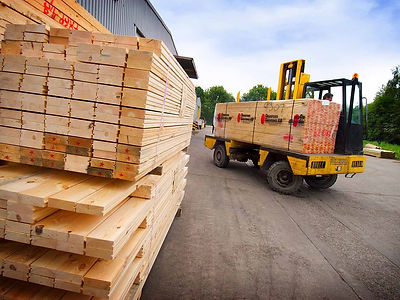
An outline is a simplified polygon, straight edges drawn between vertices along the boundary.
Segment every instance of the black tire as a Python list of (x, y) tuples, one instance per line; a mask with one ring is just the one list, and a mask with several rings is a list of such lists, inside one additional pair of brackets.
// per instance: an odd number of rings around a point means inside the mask
[(304, 176), (305, 181), (311, 188), (316, 189), (325, 189), (329, 188), (334, 185), (337, 179), (337, 174), (333, 174), (331, 175), (311, 176)]
[(302, 176), (294, 175), (288, 162), (286, 161), (278, 161), (273, 163), (267, 171), (267, 180), (272, 190), (276, 191), (283, 194), (293, 194), (299, 191), (302, 184), (303, 180)]
[(222, 168), (226, 168), (227, 167), (229, 162), (229, 158), (226, 154), (226, 152), (225, 145), (220, 144), (216, 146), (214, 150), (214, 154), (213, 158), (214, 160), (214, 164), (218, 167)]

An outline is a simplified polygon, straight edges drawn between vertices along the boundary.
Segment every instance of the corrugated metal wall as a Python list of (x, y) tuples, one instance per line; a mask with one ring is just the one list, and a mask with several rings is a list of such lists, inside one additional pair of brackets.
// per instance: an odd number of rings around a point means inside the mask
[(145, 37), (159, 39), (163, 41), (173, 54), (177, 54), (177, 52), (170, 32), (160, 17), (151, 4), (151, 3), (145, 0), (77, 0), (77, 2), (83, 6), (87, 10), (107, 28), (114, 34), (129, 35), (137, 35), (135, 25)]

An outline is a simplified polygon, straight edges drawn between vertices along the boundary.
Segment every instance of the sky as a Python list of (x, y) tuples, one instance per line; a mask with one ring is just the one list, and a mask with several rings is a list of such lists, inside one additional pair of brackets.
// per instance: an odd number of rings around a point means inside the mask
[(400, 1), (352, 0), (309, 1), (305, 0), (294, 1), (227, 0), (150, 0), (171, 32), (179, 55), (193, 57), (199, 77), (194, 84), (205, 89), (217, 85), (222, 85), (230, 93), (236, 97), (237, 92), (246, 93), (253, 85), (262, 84), (277, 89), (280, 63), (300, 59), (306, 59), (305, 72), (311, 75), (311, 81), (339, 78), (351, 78), (354, 73), (359, 73), (359, 79), (363, 84), (363, 95), (371, 102), (383, 84), (392, 78), (391, 70), (400, 63)]

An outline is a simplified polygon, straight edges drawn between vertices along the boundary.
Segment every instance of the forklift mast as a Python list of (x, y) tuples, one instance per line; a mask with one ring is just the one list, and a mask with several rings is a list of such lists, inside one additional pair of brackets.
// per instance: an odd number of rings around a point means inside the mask
[(276, 100), (298, 99), (302, 97), (303, 93), (304, 86), (310, 79), (310, 75), (304, 73), (305, 65), (305, 59), (301, 59), (283, 63), (282, 62), (280, 69), (280, 73), (278, 81), (278, 87)]

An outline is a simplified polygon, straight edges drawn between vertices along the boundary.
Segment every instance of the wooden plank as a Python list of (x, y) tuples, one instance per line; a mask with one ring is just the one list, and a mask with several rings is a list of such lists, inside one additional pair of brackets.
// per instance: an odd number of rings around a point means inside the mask
[[(57, 209), (47, 207), (43, 208), (35, 207), (31, 205), (21, 204), (18, 202), (9, 200), (7, 203), (7, 219), (10, 220), (27, 223), (31, 224), (36, 222), (54, 213)], [(27, 230), (30, 231), (30, 228)]]
[(101, 297), (108, 297), (114, 290), (117, 282), (121, 279), (123, 273), (132, 263), (134, 261), (140, 250), (148, 233), (148, 230), (139, 228), (133, 235), (115, 259), (111, 260), (100, 260), (94, 265), (84, 277), (83, 282), (83, 293), (89, 293), (94, 296)]
[(121, 208), (114, 213), (88, 235), (86, 239), (86, 251), (87, 255), (96, 255), (96, 249), (112, 249), (112, 255), (107, 259), (114, 259), (123, 246), (117, 247), (121, 244), (125, 244), (129, 238), (141, 224), (148, 214), (150, 209), (151, 202), (147, 200), (131, 198), (122, 205)]
[(74, 174), (74, 176), (67, 172), (55, 170), (47, 170), (36, 175), (16, 181), (0, 186), (0, 198), (18, 201), (21, 203), (42, 207), (46, 206), (47, 200), (50, 196), (62, 190), (67, 189), (72, 186), (90, 178), (86, 175), (82, 174)]
[(94, 177), (80, 183), (68, 189), (52, 195), (47, 202), (49, 207), (57, 208), (70, 211), (76, 211), (76, 206), (78, 202), (85, 198), (94, 193), (109, 183), (109, 180), (102, 178)]
[(29, 272), (30, 264), (39, 258), (49, 250), (44, 248), (38, 247), (22, 247), (22, 248), (6, 257), (3, 262), (4, 271), (3, 274), (4, 276), (17, 279), (21, 279), (27, 282)]
[(4, 185), (4, 184), (24, 178), (29, 177), (41, 171), (41, 169), (34, 166), (25, 165), (19, 164), (10, 164), (8, 165), (0, 166), (0, 185)]
[[(88, 186), (79, 193), (75, 194), (75, 190), (79, 190), (79, 185), (76, 189), (70, 193), (66, 192), (57, 194), (53, 196), (54, 201), (52, 203), (53, 207), (57, 207), (56, 202), (66, 204), (71, 208), (71, 204), (73, 206), (75, 211), (81, 213), (103, 216), (108, 213), (128, 197), (142, 182), (135, 182), (104, 179), (96, 181), (92, 180), (92, 181), (84, 185)], [(94, 189), (89, 189), (91, 184)], [(94, 181), (95, 185), (92, 185)]]

